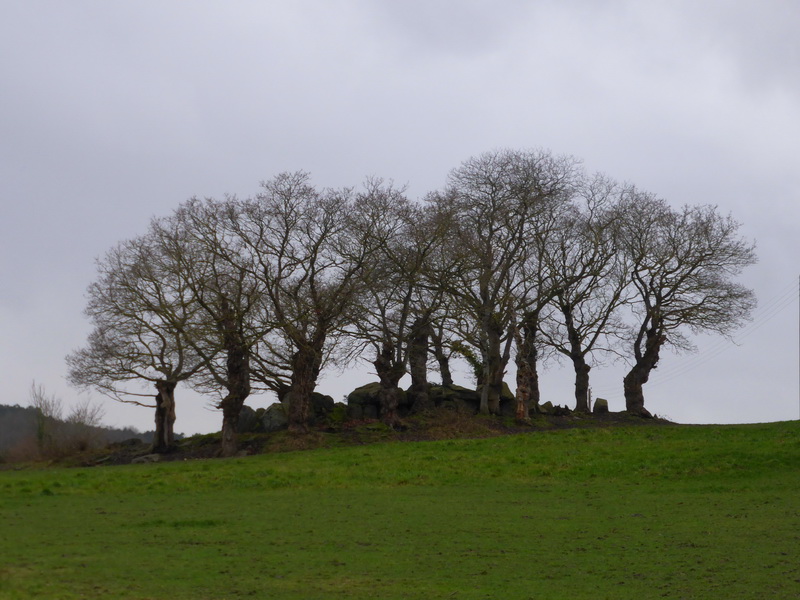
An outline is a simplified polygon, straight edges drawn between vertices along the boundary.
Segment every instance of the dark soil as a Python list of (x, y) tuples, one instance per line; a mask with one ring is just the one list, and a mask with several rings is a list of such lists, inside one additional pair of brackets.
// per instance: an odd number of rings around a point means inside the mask
[[(509, 418), (468, 414), (443, 408), (439, 408), (406, 418), (397, 427), (391, 428), (379, 421), (373, 420), (330, 422), (315, 425), (306, 432), (281, 431), (272, 433), (239, 434), (240, 456), (277, 452), (295, 451), (386, 442), (432, 441), (446, 439), (474, 439), (505, 435), (516, 435), (572, 428), (602, 428), (624, 426), (662, 426), (675, 424), (659, 418), (642, 419), (624, 412), (590, 415), (574, 413), (558, 415), (536, 415), (527, 423), (521, 423)], [(108, 447), (68, 458), (63, 463), (78, 466), (118, 465), (136, 462), (156, 462), (215, 458), (220, 456), (220, 434), (195, 435), (181, 440), (173, 452), (156, 456), (151, 455), (148, 445), (133, 440), (109, 445)]]

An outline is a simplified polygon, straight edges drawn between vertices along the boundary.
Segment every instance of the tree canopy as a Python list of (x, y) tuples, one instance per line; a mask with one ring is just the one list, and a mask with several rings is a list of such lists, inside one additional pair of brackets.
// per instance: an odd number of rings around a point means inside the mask
[(740, 236), (738, 222), (709, 205), (675, 208), (659, 197), (601, 175), (587, 175), (576, 159), (543, 151), (499, 150), (470, 158), (452, 171), (445, 186), (416, 202), (388, 180), (369, 178), (360, 188), (320, 189), (305, 172), (282, 173), (264, 182), (254, 198), (189, 199), (169, 215), (155, 218), (144, 235), (118, 244), (100, 260), (85, 312), (94, 326), (85, 346), (67, 356), (71, 381), (121, 400), (142, 403), (142, 381), (156, 387), (157, 451), (168, 451), (174, 442), (175, 388), (181, 381), (201, 391), (218, 391), (223, 418), (223, 453), (235, 454), (238, 417), (251, 391), (272, 391), (285, 407), (291, 429), (305, 430), (313, 419), (313, 397), (320, 374), (329, 364), (372, 363), (380, 380), (381, 416), (392, 427), (399, 423), (400, 379), (410, 373), (412, 382), (408, 402), (414, 411), (430, 408), (428, 371), (437, 368), (442, 383), (451, 384), (449, 360), (460, 355), (474, 366), (481, 412), (498, 414), (506, 370), (513, 356), (517, 371), (516, 418), (525, 419), (539, 407), (538, 362), (556, 354), (568, 358), (574, 366), (576, 409), (587, 411), (590, 367), (604, 356), (623, 357), (631, 367), (623, 384), (628, 411), (645, 417), (643, 388), (665, 345), (689, 350), (691, 333), (712, 332), (727, 335), (747, 319), (755, 304), (753, 292), (734, 280), (755, 259), (754, 245)]

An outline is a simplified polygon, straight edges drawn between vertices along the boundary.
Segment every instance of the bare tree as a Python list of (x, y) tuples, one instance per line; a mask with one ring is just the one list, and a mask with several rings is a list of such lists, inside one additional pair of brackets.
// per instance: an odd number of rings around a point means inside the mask
[[(168, 246), (154, 231), (162, 227), (155, 221), (150, 234), (117, 244), (97, 264), (99, 278), (88, 288), (89, 301), (85, 312), (94, 326), (86, 346), (67, 356), (70, 383), (81, 388), (91, 387), (118, 401), (155, 408), (155, 432), (152, 450), (161, 454), (174, 449), (175, 389), (178, 383), (192, 377), (204, 364), (185, 337), (197, 309), (186, 273), (178, 256), (176, 240), (170, 238)], [(141, 389), (141, 381), (151, 382), (156, 388), (155, 404), (143, 402), (144, 397), (153, 398)]]
[(353, 322), (351, 329), (361, 348), (370, 348), (380, 383), (381, 416), (388, 425), (395, 425), (398, 419), (397, 410), (402, 392), (398, 386), (400, 380), (407, 372), (411, 374), (411, 403), (416, 411), (430, 407), (427, 376), (428, 348), (431, 331), (431, 316), (441, 301), (441, 286), (430, 286), (426, 272), (429, 257), (438, 249), (444, 228), (432, 211), (414, 205), (397, 190), (379, 180), (369, 180), (363, 192), (358, 194), (354, 214), (354, 223), (361, 236), (375, 249), (363, 272), (364, 287), (358, 303), (360, 317)]
[(549, 326), (544, 329), (547, 343), (572, 362), (575, 374), (576, 411), (589, 413), (589, 375), (591, 368), (589, 358), (600, 352), (610, 352), (624, 328), (618, 313), (619, 309), (626, 301), (627, 276), (626, 263), (617, 249), (616, 230), (616, 204), (625, 189), (603, 176), (597, 175), (582, 186), (576, 204), (562, 214), (561, 231), (558, 243), (551, 246), (547, 260), (554, 277), (553, 302), (560, 319), (549, 319)]
[(236, 235), (254, 266), (250, 274), (264, 290), (276, 336), (272, 345), (276, 357), (285, 356), (277, 370), (290, 373), (288, 389), (284, 389), (282, 401), (287, 404), (291, 430), (305, 430), (310, 420), (311, 397), (322, 368), (334, 355), (339, 340), (355, 317), (354, 306), (363, 286), (361, 275), (372, 249), (367, 240), (352, 229), (353, 194), (351, 190), (318, 190), (311, 185), (307, 172), (281, 173), (262, 185), (262, 192), (246, 204), (236, 229)]
[(446, 192), (432, 197), (433, 201), (453, 214), (453, 260), (456, 282), (450, 285), (448, 291), (461, 311), (474, 321), (477, 339), (466, 340), (480, 350), (482, 364), (481, 413), (498, 413), (504, 373), (509, 359), (520, 295), (521, 271), (528, 251), (527, 236), (531, 217), (547, 199), (567, 194), (576, 170), (576, 160), (566, 157), (554, 157), (544, 152), (526, 152), (506, 150), (485, 154), (468, 160), (451, 172)]
[(754, 246), (739, 235), (739, 224), (729, 216), (720, 215), (715, 206), (686, 206), (679, 210), (672, 209), (665, 201), (650, 194), (631, 189), (620, 207), (618, 222), (621, 230), (619, 240), (630, 270), (630, 281), (635, 301), (631, 308), (637, 323), (631, 333), (633, 365), (623, 380), (627, 411), (647, 418), (650, 414), (644, 407), (643, 386), (658, 363), (661, 349), (666, 345), (685, 350), (692, 347), (685, 333), (713, 332), (728, 335), (748, 319), (756, 303), (753, 291), (732, 280), (746, 267), (756, 262)]
[(93, 403), (89, 398), (84, 398), (72, 407), (66, 419), (66, 425), (68, 432), (66, 443), (72, 450), (82, 451), (98, 445), (104, 436), (100, 428), (105, 412), (101, 404)]
[(36, 413), (36, 439), (39, 452), (43, 455), (53, 447), (56, 441), (56, 430), (62, 418), (63, 406), (62, 400), (54, 395), (48, 395), (44, 387), (34, 381), (31, 385), (29, 396), (29, 403)]
[(102, 438), (102, 432), (99, 428), (104, 414), (102, 405), (94, 403), (87, 398), (74, 405), (64, 417), (64, 406), (62, 400), (54, 395), (49, 395), (41, 384), (32, 382), (29, 397), (30, 406), (35, 409), (37, 430), (36, 431), (36, 441), (40, 456), (51, 456), (85, 450), (94, 445)]
[(547, 357), (548, 346), (543, 343), (540, 333), (542, 323), (552, 309), (551, 304), (560, 286), (558, 274), (551, 259), (565, 233), (563, 228), (565, 211), (571, 210), (571, 205), (562, 198), (554, 198), (547, 201), (545, 206), (535, 214), (529, 225), (527, 257), (522, 266), (521, 277), (524, 283), (521, 287), (519, 310), (514, 330), (516, 377), (516, 420), (523, 422), (527, 421), (531, 412), (537, 412), (541, 401), (538, 368), (542, 357)]
[(430, 351), (433, 355), (438, 365), (440, 375), (441, 383), (445, 387), (453, 385), (453, 380), (450, 363), (453, 353), (449, 337), (449, 333), (446, 327), (446, 318), (442, 315), (435, 313), (430, 320), (429, 335), (431, 344)]
[(170, 218), (158, 221), (156, 231), (161, 242), (170, 249), (191, 294), (191, 303), (194, 308), (191, 320), (183, 325), (181, 330), (188, 344), (202, 362), (202, 368), (193, 385), (203, 392), (223, 388), (222, 398), (216, 406), (223, 412), (222, 435), (222, 456), (232, 456), (238, 451), (237, 428), (242, 406), (252, 390), (251, 366), (254, 349), (273, 327), (265, 302), (265, 292), (260, 282), (252, 276), (252, 266), (246, 247), (237, 234), (244, 204), (233, 197), (227, 197), (224, 201), (191, 199), (182, 205)]

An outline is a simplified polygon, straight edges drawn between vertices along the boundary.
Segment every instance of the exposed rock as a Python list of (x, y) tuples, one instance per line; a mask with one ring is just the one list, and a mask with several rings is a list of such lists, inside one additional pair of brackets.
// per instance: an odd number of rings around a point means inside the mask
[(549, 401), (539, 405), (539, 409), (540, 413), (544, 415), (559, 416), (568, 416), (572, 414), (572, 410), (566, 406), (554, 405)]
[(313, 392), (311, 398), (312, 407), (315, 417), (323, 418), (329, 414), (334, 410), (335, 401), (331, 396), (322, 394), (317, 392)]
[(511, 392), (510, 388), (507, 383), (503, 382), (503, 386), (500, 399), (500, 415), (507, 417), (516, 417), (516, 398), (515, 394)]
[[(376, 419), (380, 417), (381, 413), (381, 405), (379, 397), (381, 386), (379, 382), (373, 382), (355, 389), (347, 396), (347, 416), (352, 419)], [(401, 389), (398, 404), (398, 411), (401, 416), (407, 415), (410, 407), (410, 399), (409, 395), (406, 391)]]
[[(378, 410), (378, 393), (380, 389), (380, 382), (373, 382), (359, 387), (354, 390), (347, 396), (348, 412), (348, 417), (357, 420), (368, 418), (377, 418)], [(364, 410), (369, 406), (369, 410)]]
[(267, 407), (261, 419), (261, 426), (265, 432), (271, 432), (280, 430), (288, 427), (288, 417), (285, 406), (282, 403), (278, 402)]
[[(319, 419), (324, 419), (333, 410), (335, 402), (331, 396), (326, 395), (316, 392), (312, 392), (311, 396), (310, 417), (310, 423), (313, 424)], [(290, 410), (290, 406), (293, 398), (293, 394), (290, 390), (281, 397), (280, 403), (284, 408), (285, 414), (289, 414)]]
[(441, 406), (465, 413), (473, 413), (477, 412), (480, 402), (480, 395), (477, 391), (455, 385), (448, 386), (431, 386), (429, 393), (432, 400), (435, 406)]
[(359, 404), (347, 404), (347, 418), (354, 420), (363, 420), (364, 416), (363, 406)]
[(607, 414), (609, 413), (608, 400), (601, 398), (597, 398), (594, 403), (593, 409), (593, 413), (597, 415)]
[(262, 431), (261, 424), (258, 418), (256, 411), (252, 408), (246, 405), (243, 405), (240, 412), (237, 428), (237, 433), (257, 433)]
[(431, 390), (437, 397), (441, 397), (443, 400), (454, 399), (461, 399), (470, 402), (479, 403), (480, 399), (480, 392), (472, 389), (456, 385), (452, 385), (448, 386), (432, 386)]
[(131, 464), (142, 464), (159, 462), (161, 459), (161, 454), (148, 454), (141, 456), (137, 457), (131, 460)]
[[(511, 391), (507, 383), (504, 380), (500, 396), (500, 415), (507, 417), (514, 417), (516, 414), (516, 400), (515, 396)], [(478, 398), (478, 403), (476, 407), (476, 411), (480, 408), (480, 395), (482, 386), (479, 386), (477, 390)]]
[[(456, 385), (445, 386), (433, 385), (429, 389), (429, 396), (434, 406), (440, 406), (465, 413), (475, 413), (479, 410), (480, 402), (480, 391)], [(382, 413), (379, 399), (380, 383), (373, 382), (355, 389), (347, 396), (347, 417), (351, 419), (378, 419)], [(513, 417), (516, 413), (516, 400), (508, 385), (504, 383), (500, 401), (500, 410), (502, 415)], [(402, 416), (407, 415), (411, 408), (410, 404), (411, 396), (406, 389), (401, 395), (398, 405), (398, 413)]]
[(349, 404), (365, 404), (374, 403), (377, 397), (380, 387), (380, 382), (372, 382), (359, 387), (350, 392), (347, 398)]

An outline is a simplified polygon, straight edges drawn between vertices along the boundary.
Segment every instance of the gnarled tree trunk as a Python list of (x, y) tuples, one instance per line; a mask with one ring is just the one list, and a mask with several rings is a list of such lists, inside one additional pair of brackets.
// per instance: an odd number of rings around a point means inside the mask
[(391, 341), (384, 341), (381, 351), (373, 362), (380, 382), (379, 398), (381, 409), (381, 418), (389, 427), (398, 424), (398, 416), (397, 411), (401, 394), (398, 384), (405, 373), (405, 367), (394, 360), (394, 347)]
[(289, 430), (294, 431), (307, 431), (311, 418), (312, 397), (320, 371), (322, 362), (322, 349), (324, 342), (324, 336), (309, 343), (300, 344), (298, 349), (292, 357), (292, 370), (290, 391), (288, 395), (289, 401), (288, 417), (289, 421)]
[(649, 380), (649, 371), (644, 367), (635, 365), (623, 379), (623, 386), (627, 412), (633, 415), (645, 417), (650, 417), (651, 415), (644, 407), (643, 385)]
[(565, 320), (569, 345), (569, 351), (568, 355), (573, 364), (575, 376), (575, 393), (576, 403), (575, 412), (589, 413), (589, 374), (591, 367), (586, 363), (585, 356), (586, 353), (582, 350), (581, 340), (574, 323), (573, 314), (573, 307), (562, 301), (561, 309)]
[(659, 357), (660, 348), (666, 340), (665, 336), (652, 329), (646, 331), (645, 340), (645, 353), (640, 352), (640, 342), (637, 341), (636, 354), (637, 359), (635, 364), (624, 378), (623, 383), (626, 406), (626, 410), (631, 414), (647, 418), (652, 417), (651, 413), (644, 408), (643, 386), (649, 379), (650, 372), (656, 367)]
[(453, 386), (453, 380), (449, 364), (449, 357), (444, 348), (443, 336), (440, 331), (432, 330), (431, 335), (431, 339), (433, 343), (433, 352), (438, 364), (441, 378), (441, 382), (443, 386)]
[(490, 414), (497, 415), (500, 411), (500, 396), (502, 392), (502, 382), (504, 367), (501, 351), (502, 342), (501, 338), (502, 332), (497, 326), (493, 315), (487, 314), (483, 320), (483, 333), (485, 348), (482, 348), (483, 368), (483, 380), (484, 384), (481, 390), (480, 414)]
[(175, 449), (174, 432), (174, 423), (176, 419), (175, 402), (174, 393), (177, 383), (173, 381), (158, 380), (155, 385), (157, 392), (155, 398), (156, 402), (155, 419), (155, 431), (151, 451), (154, 453), (167, 453)]
[(240, 393), (230, 393), (224, 398), (223, 398), (219, 405), (223, 412), (223, 419), (221, 449), (221, 456), (226, 457), (235, 456), (238, 451), (238, 441), (237, 432), (239, 417), (245, 399)]
[(433, 403), (430, 397), (429, 390), (430, 386), (427, 379), (427, 368), (429, 344), (429, 338), (431, 331), (429, 320), (424, 316), (415, 320), (412, 326), (412, 331), (409, 344), (409, 369), (411, 377), (411, 385), (410, 392), (412, 409), (416, 412), (424, 411), (433, 407)]
[(525, 421), (529, 420), (531, 412), (538, 413), (538, 401), (539, 397), (537, 363), (537, 352), (535, 344), (535, 334), (536, 330), (535, 317), (527, 316), (521, 328), (515, 329), (515, 339), (517, 350), (515, 359), (516, 369), (516, 405), (515, 418), (519, 421)]
[(228, 392), (219, 405), (223, 412), (222, 438), (221, 453), (223, 457), (230, 457), (235, 455), (238, 450), (237, 432), (239, 416), (244, 402), (250, 393), (250, 352), (242, 336), (236, 328), (232, 318), (224, 321), (224, 331), (223, 335), (226, 352), (226, 387)]
[(534, 313), (528, 313), (521, 326), (516, 332), (517, 353), (515, 359), (517, 374), (516, 378), (517, 386), (517, 401), (516, 418), (523, 421), (529, 419), (531, 413), (539, 413), (540, 396), (538, 370), (538, 352), (536, 346), (536, 334), (538, 330), (538, 316)]
[(589, 402), (589, 374), (591, 367), (585, 361), (581, 355), (572, 359), (575, 373), (575, 384), (576, 412), (590, 413)]

